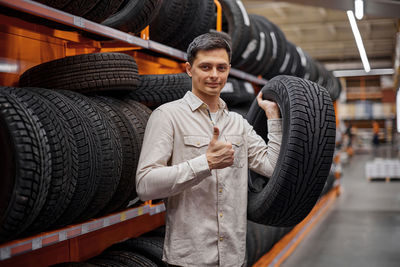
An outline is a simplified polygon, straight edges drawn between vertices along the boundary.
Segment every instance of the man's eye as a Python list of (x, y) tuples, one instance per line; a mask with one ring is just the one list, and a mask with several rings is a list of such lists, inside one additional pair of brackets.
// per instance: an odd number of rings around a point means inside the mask
[(201, 69), (205, 70), (209, 70), (211, 68), (209, 66), (205, 65), (200, 67), (202, 68)]
[(227, 69), (227, 67), (225, 66), (222, 66), (218, 67), (218, 70), (221, 71), (226, 71)]

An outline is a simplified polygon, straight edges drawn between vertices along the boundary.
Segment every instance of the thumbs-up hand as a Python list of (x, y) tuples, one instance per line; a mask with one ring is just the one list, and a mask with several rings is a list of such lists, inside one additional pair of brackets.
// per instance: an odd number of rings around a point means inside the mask
[(234, 161), (234, 151), (230, 142), (218, 141), (219, 133), (219, 128), (214, 126), (213, 132), (213, 136), (209, 144), (206, 154), (207, 159), (210, 170), (213, 169), (220, 169), (228, 167), (232, 165)]

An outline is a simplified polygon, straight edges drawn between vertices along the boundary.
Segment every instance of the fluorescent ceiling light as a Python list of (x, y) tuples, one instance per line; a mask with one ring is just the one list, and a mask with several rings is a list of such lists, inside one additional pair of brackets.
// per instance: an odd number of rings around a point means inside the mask
[(373, 69), (369, 72), (368, 73), (364, 70), (363, 69), (345, 70), (337, 70), (333, 71), (333, 75), (336, 77), (348, 77), (359, 76), (378, 75), (391, 75), (395, 73), (394, 69), (392, 68), (388, 68), (384, 69)]
[(354, 4), (355, 8), (355, 17), (359, 20), (361, 20), (363, 18), (364, 12), (364, 4), (363, 0), (355, 0)]
[(366, 53), (361, 36), (358, 28), (356, 22), (353, 11), (349, 10), (348, 9), (347, 13), (353, 33), (360, 55), (365, 71), (368, 72), (370, 71), (370, 67), (368, 59)]

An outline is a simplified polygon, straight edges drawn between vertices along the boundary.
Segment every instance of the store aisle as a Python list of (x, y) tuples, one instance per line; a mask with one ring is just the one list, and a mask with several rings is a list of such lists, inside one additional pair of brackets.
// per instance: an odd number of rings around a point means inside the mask
[(297, 248), (281, 266), (286, 267), (335, 267), (339, 266), (354, 267), (400, 267), (400, 182), (367, 182), (365, 175), (365, 162), (371, 159), (371, 155), (355, 155), (348, 164), (344, 166), (342, 184), (343, 191), (331, 209), (301, 242)]

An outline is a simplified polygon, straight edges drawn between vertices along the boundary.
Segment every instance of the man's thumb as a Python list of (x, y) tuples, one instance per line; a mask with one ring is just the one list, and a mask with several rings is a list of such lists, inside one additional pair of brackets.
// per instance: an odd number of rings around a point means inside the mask
[(217, 142), (216, 141), (218, 140), (219, 134), (219, 128), (215, 126), (213, 128), (213, 136), (211, 141)]

